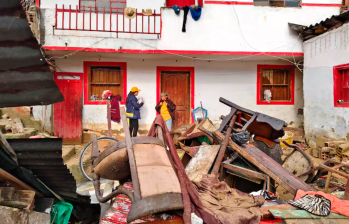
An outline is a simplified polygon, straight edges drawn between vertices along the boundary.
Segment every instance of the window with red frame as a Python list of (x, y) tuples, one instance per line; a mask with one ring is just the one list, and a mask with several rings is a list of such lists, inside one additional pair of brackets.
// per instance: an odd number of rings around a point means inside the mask
[(334, 67), (334, 106), (337, 107), (349, 107), (349, 64), (345, 65), (342, 65)]
[(126, 0), (80, 0), (80, 10), (82, 10), (84, 6), (86, 8), (84, 9), (88, 12), (91, 6), (91, 10), (95, 12), (98, 7), (98, 12), (108, 12), (115, 12), (123, 13), (124, 8), (126, 8)]
[[(294, 66), (272, 65), (258, 65), (258, 70), (257, 95), (258, 93), (257, 100), (258, 104), (294, 104)], [(264, 95), (267, 90), (271, 91), (271, 98), (269, 103), (266, 99)]]
[(102, 95), (103, 91), (108, 90), (112, 91), (114, 96), (116, 95), (120, 95), (122, 100), (124, 97), (124, 84), (123, 86), (124, 80), (122, 67), (109, 67), (93, 66), (89, 66), (88, 69), (87, 79), (88, 89), (88, 101), (102, 101)]
[[(195, 0), (166, 0), (166, 3), (167, 7), (172, 7), (173, 5), (177, 5), (181, 7), (194, 5), (195, 4)], [(203, 0), (198, 0), (198, 5), (203, 6)]]

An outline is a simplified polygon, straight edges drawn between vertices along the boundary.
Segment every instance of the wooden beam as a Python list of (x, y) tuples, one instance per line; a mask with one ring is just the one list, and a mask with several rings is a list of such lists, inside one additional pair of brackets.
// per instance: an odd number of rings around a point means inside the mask
[(349, 175), (344, 173), (332, 168), (327, 166), (323, 164), (320, 164), (319, 166), (329, 172), (335, 173), (339, 175), (348, 179), (349, 179)]
[[(260, 169), (264, 173), (269, 176), (273, 179), (288, 191), (295, 196), (297, 190), (300, 189), (306, 191), (312, 191), (313, 189), (307, 184), (303, 181), (296, 177), (290, 172), (260, 150), (252, 145), (247, 144), (243, 146), (239, 146), (230, 140), (229, 145), (237, 152), (247, 160)], [(224, 137), (217, 129), (215, 132), (215, 135), (222, 140)]]
[(28, 190), (35, 191), (37, 197), (43, 197), (43, 195), (39, 192), (33, 188), (23, 182), (7, 172), (2, 169), (0, 169), (0, 180), (4, 181), (8, 181), (14, 188), (21, 190)]
[(132, 144), (131, 137), (129, 130), (129, 126), (128, 126), (126, 114), (125, 107), (120, 107), (120, 113), (124, 131), (126, 144), (126, 148), (129, 160), (130, 169), (131, 173), (132, 181), (134, 189), (134, 193), (135, 201), (137, 201), (141, 200), (140, 188), (137, 171), (134, 153)]

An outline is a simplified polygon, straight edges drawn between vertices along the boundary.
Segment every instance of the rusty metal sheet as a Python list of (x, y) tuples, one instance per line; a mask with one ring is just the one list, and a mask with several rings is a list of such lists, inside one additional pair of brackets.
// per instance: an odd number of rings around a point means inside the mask
[(0, 107), (30, 106), (33, 105), (46, 105), (63, 101), (64, 99), (53, 79), (49, 66), (41, 51), (41, 49), (29, 26), (25, 11), (23, 9), (20, 0), (1, 0), (0, 7), (0, 78)]
[(18, 160), (18, 164), (23, 167), (31, 170), (36, 177), (43, 182), (46, 186), (65, 199), (70, 201), (89, 202), (89, 197), (81, 196), (76, 193), (76, 181), (63, 161), (62, 154), (62, 139), (58, 138), (50, 138), (46, 139), (8, 139), (9, 143), (16, 153)]

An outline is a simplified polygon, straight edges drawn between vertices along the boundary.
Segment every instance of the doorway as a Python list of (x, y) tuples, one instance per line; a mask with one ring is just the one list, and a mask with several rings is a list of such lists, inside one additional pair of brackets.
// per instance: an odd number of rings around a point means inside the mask
[(169, 97), (174, 103), (176, 106), (175, 116), (175, 120), (173, 121), (172, 130), (186, 124), (190, 124), (192, 120), (191, 112), (193, 108), (194, 102), (193, 96), (194, 88), (193, 81), (194, 75), (194, 68), (166, 67), (158, 67), (158, 94), (157, 94), (159, 102), (160, 98), (160, 92), (167, 92)]
[(59, 103), (54, 104), (54, 135), (63, 139), (63, 144), (81, 144), (82, 138), (82, 73), (55, 73), (55, 81), (61, 92), (65, 100)]

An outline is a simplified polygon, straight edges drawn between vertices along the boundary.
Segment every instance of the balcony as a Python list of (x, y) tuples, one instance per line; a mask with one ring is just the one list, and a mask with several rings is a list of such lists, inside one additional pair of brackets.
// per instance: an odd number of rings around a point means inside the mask
[[(115, 38), (132, 38), (139, 39), (143, 38), (148, 39), (161, 39), (162, 25), (161, 9), (157, 12), (156, 10), (152, 11), (152, 15), (148, 16), (136, 11), (136, 16), (131, 19), (127, 18), (124, 14), (124, 9), (116, 8), (86, 7), (84, 6), (79, 8), (77, 5), (74, 9), (71, 5), (67, 6), (63, 5), (61, 9), (56, 4), (55, 11), (55, 16), (54, 35), (80, 35), (75, 32), (88, 31), (93, 36), (98, 36), (98, 32), (104, 32), (115, 33)], [(64, 31), (69, 31), (68, 33)]]

